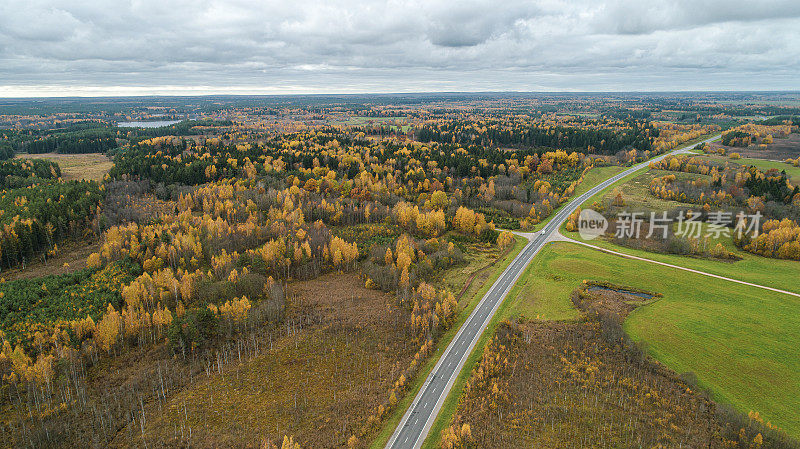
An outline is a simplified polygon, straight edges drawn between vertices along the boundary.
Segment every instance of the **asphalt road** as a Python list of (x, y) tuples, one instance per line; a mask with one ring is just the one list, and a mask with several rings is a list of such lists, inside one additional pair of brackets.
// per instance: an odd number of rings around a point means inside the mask
[[(698, 144), (662, 155), (643, 163), (638, 164), (602, 182), (585, 193), (572, 200), (559, 210), (543, 229), (530, 237), (529, 242), (502, 273), (480, 301), (451, 342), (428, 377), (387, 444), (386, 448), (416, 449), (421, 447), (442, 405), (466, 360), (501, 303), (529, 263), (550, 238), (577, 208), (591, 197), (628, 175), (643, 168), (652, 161), (658, 161), (674, 154), (688, 151)], [(715, 136), (703, 142), (714, 140), (719, 136)]]

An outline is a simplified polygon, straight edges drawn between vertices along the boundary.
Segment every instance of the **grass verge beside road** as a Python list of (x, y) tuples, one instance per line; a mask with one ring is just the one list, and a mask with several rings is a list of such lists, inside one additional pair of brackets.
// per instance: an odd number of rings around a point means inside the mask
[(610, 178), (628, 168), (627, 167), (619, 166), (604, 166), (600, 167), (595, 167), (589, 170), (584, 177), (583, 181), (577, 186), (572, 196), (572, 197), (555, 209), (548, 218), (537, 224), (533, 228), (533, 232), (538, 232), (549, 222), (551, 218), (557, 214), (559, 210), (566, 206), (572, 198), (578, 197), (596, 185), (609, 178)]
[[(427, 436), (422, 445), (422, 449), (434, 449), (438, 448), (441, 437), (441, 432), (450, 424), (451, 418), (457, 409), (463, 389), (470, 376), (474, 368), (481, 358), (484, 348), (489, 340), (494, 334), (498, 324), (507, 317), (508, 300), (502, 302), (496, 313), (492, 318), (465, 362), (463, 369), (460, 371), (437, 416)], [(519, 281), (508, 294), (513, 297), (520, 288)]]

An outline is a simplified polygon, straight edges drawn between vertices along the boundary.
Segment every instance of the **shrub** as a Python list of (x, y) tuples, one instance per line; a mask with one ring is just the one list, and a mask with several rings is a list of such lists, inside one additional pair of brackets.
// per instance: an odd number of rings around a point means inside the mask
[(219, 333), (219, 319), (212, 311), (205, 307), (188, 311), (180, 318), (174, 320), (168, 332), (168, 337), (173, 348), (176, 352), (188, 349), (192, 351), (197, 348), (203, 348), (213, 340)]

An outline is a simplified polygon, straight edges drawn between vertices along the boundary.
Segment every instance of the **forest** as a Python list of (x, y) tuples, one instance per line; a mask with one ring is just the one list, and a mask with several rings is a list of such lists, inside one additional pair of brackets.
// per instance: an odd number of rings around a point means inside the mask
[(187, 136), (203, 134), (204, 129), (228, 127), (234, 124), (229, 120), (183, 120), (176, 124), (153, 128), (122, 128), (110, 125), (107, 121), (79, 121), (71, 123), (64, 127), (55, 129), (0, 130), (0, 160), (12, 158), (15, 153), (41, 154), (46, 153), (74, 154), (95, 153), (105, 153), (116, 149), (130, 141), (136, 141), (163, 136)]
[[(647, 123), (614, 121), (596, 122), (579, 122), (553, 118), (542, 122), (511, 124), (497, 120), (484, 123), (461, 122), (457, 121), (424, 125), (417, 133), (417, 139), (424, 142), (458, 143), (462, 145), (495, 146), (521, 148), (551, 148), (574, 149), (603, 154), (614, 154), (619, 151), (635, 148), (645, 152), (652, 148), (653, 140), (658, 137), (658, 129)], [(619, 133), (619, 129), (626, 129), (627, 133)]]
[(8, 268), (29, 263), (38, 258), (45, 260), (56, 252), (58, 243), (68, 237), (81, 238), (92, 232), (99, 232), (98, 208), (103, 199), (102, 186), (90, 181), (60, 181), (60, 167), (53, 162), (41, 160), (8, 160), (0, 162), (0, 174), (3, 178), (0, 200), (0, 267)]

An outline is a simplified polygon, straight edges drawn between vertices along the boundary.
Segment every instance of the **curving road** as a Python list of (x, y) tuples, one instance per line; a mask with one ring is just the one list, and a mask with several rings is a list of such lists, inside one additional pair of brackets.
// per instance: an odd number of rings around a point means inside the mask
[[(657, 157), (646, 162), (638, 164), (604, 181), (568, 203), (558, 211), (541, 231), (530, 235), (529, 242), (502, 273), (481, 300), (459, 330), (438, 361), (387, 443), (386, 448), (416, 449), (421, 447), (444, 401), (451, 389), (468, 356), (472, 351), (481, 335), (504, 299), (524, 270), (533, 258), (575, 209), (596, 194), (625, 177), (645, 167), (652, 161), (658, 161), (674, 154), (685, 152), (695, 147), (698, 143)], [(710, 142), (718, 138), (717, 135), (700, 143)]]

